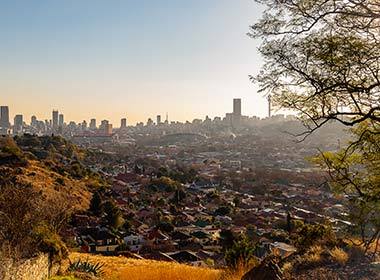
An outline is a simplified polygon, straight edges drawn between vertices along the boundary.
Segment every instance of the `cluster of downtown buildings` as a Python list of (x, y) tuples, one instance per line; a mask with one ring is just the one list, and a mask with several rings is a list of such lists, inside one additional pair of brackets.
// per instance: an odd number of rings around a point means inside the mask
[(91, 119), (88, 123), (85, 119), (82, 123), (77, 123), (73, 121), (65, 122), (65, 116), (57, 110), (52, 110), (52, 118), (49, 120), (38, 120), (36, 116), (32, 116), (29, 125), (25, 121), (23, 115), (19, 114), (15, 115), (13, 124), (11, 126), (8, 106), (0, 106), (0, 135), (18, 135), (26, 133), (40, 135), (52, 135), (50, 134), (61, 135), (71, 139), (78, 144), (87, 143), (95, 143), (110, 142), (126, 136), (135, 132), (144, 132), (159, 134), (182, 132), (194, 132), (200, 128), (208, 128), (213, 127), (218, 128), (228, 128), (251, 127), (255, 125), (260, 118), (243, 116), (241, 108), (241, 99), (236, 97), (233, 101), (233, 113), (226, 113), (225, 118), (216, 117), (212, 120), (207, 115), (204, 120), (200, 119), (195, 119), (191, 122), (182, 123), (173, 121), (169, 122), (167, 113), (165, 121), (162, 121), (161, 115), (157, 115), (155, 123), (150, 117), (145, 124), (141, 122), (127, 128), (127, 119), (122, 117), (119, 128), (115, 129), (108, 120), (102, 120), (98, 126), (96, 119)]

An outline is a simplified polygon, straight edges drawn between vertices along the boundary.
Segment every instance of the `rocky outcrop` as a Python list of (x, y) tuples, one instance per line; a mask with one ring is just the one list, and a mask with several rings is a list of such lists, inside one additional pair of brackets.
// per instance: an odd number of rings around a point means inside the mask
[(275, 258), (270, 257), (265, 259), (259, 265), (248, 272), (240, 279), (242, 280), (281, 280), (283, 279), (283, 275), (275, 259)]

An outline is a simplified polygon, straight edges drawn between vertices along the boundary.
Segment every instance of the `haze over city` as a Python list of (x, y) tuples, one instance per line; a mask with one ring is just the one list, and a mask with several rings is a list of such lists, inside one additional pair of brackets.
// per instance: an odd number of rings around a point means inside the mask
[(244, 115), (265, 117), (267, 113), (266, 99), (257, 92), (257, 86), (249, 82), (248, 75), (257, 73), (262, 61), (256, 51), (258, 43), (246, 36), (249, 26), (260, 17), (261, 11), (255, 2), (248, 0), (235, 1), (221, 0), (181, 2), (173, 1), (162, 2), (152, 1), (85, 1), (9, 1), (0, 3), (0, 32), (2, 39), (0, 55), (2, 61), (0, 82), (1, 104), (9, 106), (11, 116), (22, 113), (27, 121), (34, 114), (40, 119), (50, 119), (52, 108), (64, 112), (67, 120), (81, 121), (93, 118), (106, 119), (115, 124), (119, 123), (121, 118), (127, 118), (130, 125), (160, 114), (164, 117), (167, 111), (171, 120), (183, 121), (198, 118), (221, 116), (231, 111), (231, 98), (240, 98), (244, 101), (242, 111)]

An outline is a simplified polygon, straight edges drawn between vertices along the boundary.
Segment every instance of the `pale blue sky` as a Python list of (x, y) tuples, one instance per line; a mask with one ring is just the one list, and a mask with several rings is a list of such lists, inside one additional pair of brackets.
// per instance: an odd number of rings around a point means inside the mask
[(246, 36), (250, 24), (254, 23), (261, 15), (261, 10), (253, 0), (60, 0), (0, 0), (0, 104), (10, 106), (11, 115), (23, 113), (28, 121), (33, 113), (40, 119), (50, 118), (53, 107), (66, 115), (66, 120), (80, 121), (94, 117), (98, 119), (109, 119), (118, 127), (120, 118), (125, 117), (132, 124), (160, 114), (164, 117), (167, 111), (170, 119), (183, 121), (188, 119), (221, 116), (232, 111), (232, 97), (242, 97), (242, 114), (265, 116), (267, 111), (266, 102), (257, 92), (257, 87), (248, 81), (248, 75), (257, 73), (262, 62), (256, 50), (258, 43)]

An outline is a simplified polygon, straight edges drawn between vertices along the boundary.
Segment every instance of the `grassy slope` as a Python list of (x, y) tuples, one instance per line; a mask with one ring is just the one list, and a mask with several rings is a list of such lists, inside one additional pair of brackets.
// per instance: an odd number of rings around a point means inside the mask
[(230, 275), (224, 271), (206, 268), (199, 268), (186, 265), (168, 262), (145, 260), (138, 260), (122, 257), (107, 257), (99, 255), (95, 255), (79, 253), (71, 253), (69, 258), (73, 261), (79, 259), (84, 260), (88, 259), (92, 263), (96, 263), (100, 262), (105, 264), (103, 268), (104, 272), (104, 279), (111, 280), (153, 280), (151, 279), (160, 280), (221, 280), (219, 279), (228, 280), (235, 280), (240, 279), (241, 276), (236, 274)]
[[(23, 174), (18, 176), (22, 181), (28, 182), (32, 184), (37, 190), (41, 191), (45, 195), (48, 200), (60, 198), (64, 201), (72, 206), (77, 210), (84, 210), (88, 209), (90, 200), (91, 198), (91, 194), (83, 181), (70, 179), (64, 177), (57, 173), (50, 170), (45, 167), (43, 167), (41, 163), (37, 161), (29, 161), (30, 163), (27, 167), (23, 168)], [(56, 181), (57, 178), (62, 178), (64, 182), (64, 185), (58, 184)]]

